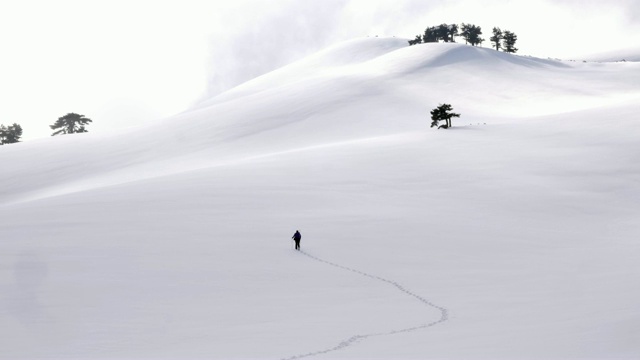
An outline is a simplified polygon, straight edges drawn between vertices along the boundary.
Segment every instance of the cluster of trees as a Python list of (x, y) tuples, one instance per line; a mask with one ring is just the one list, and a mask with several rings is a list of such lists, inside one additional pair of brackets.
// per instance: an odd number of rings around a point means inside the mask
[[(460, 35), (458, 25), (456, 24), (442, 24), (438, 26), (428, 27), (423, 34), (422, 41), (426, 43), (429, 42), (437, 42), (441, 41), (448, 42), (455, 42), (454, 38)], [(418, 40), (419, 35), (415, 38)]]
[[(89, 123), (93, 121), (83, 115), (73, 113), (69, 113), (64, 116), (60, 117), (50, 128), (55, 131), (52, 136), (63, 134), (83, 133), (88, 132), (85, 127)], [(0, 145), (15, 143), (19, 142), (23, 132), (22, 128), (19, 124), (15, 123), (12, 125), (6, 126), (0, 123)]]
[[(416, 35), (415, 39), (409, 41), (409, 45), (414, 45), (424, 43), (441, 42), (455, 42), (455, 37), (462, 37), (466, 43), (475, 46), (479, 45), (486, 40), (481, 37), (482, 33), (481, 27), (473, 24), (467, 24), (463, 23), (459, 26), (456, 24), (443, 24), (442, 25), (427, 27), (423, 35)], [(515, 53), (518, 49), (514, 47), (517, 40), (516, 34), (508, 30), (503, 31), (497, 27), (493, 27), (493, 35), (490, 39), (498, 51), (502, 48), (505, 52)]]
[(19, 124), (15, 123), (12, 125), (6, 126), (0, 123), (0, 145), (15, 143), (19, 142), (23, 132), (22, 128)]
[(466, 43), (475, 46), (480, 44), (485, 40), (481, 38), (482, 32), (481, 27), (476, 25), (463, 23), (459, 26), (456, 24), (443, 24), (442, 25), (427, 27), (424, 34), (415, 36), (417, 37), (413, 40), (409, 40), (409, 45), (414, 45), (422, 43), (441, 42), (439, 41), (448, 42), (455, 42), (456, 37), (460, 36), (464, 39)]

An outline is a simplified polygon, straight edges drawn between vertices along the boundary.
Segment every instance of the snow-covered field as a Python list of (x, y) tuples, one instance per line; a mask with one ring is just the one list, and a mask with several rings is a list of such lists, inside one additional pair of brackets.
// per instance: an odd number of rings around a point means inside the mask
[[(640, 63), (585, 63), (521, 57), (458, 44), (426, 44), (409, 47), (405, 39), (369, 38), (347, 42), (244, 84), (179, 115), (142, 127), (106, 134), (91, 133), (36, 140), (0, 148), (0, 359), (82, 358), (269, 359), (312, 357), (320, 359), (640, 359), (640, 226)], [(450, 130), (430, 129), (429, 111), (443, 101), (463, 115)], [(291, 236), (299, 228), (304, 254), (292, 249)]]

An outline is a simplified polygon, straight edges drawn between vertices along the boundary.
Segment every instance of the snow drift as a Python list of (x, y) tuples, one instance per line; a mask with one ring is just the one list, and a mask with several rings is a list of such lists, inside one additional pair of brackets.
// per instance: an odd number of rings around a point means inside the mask
[[(640, 63), (575, 63), (516, 56), (458, 44), (425, 44), (408, 47), (405, 39), (368, 38), (350, 41), (246, 83), (178, 115), (147, 126), (106, 134), (92, 133), (33, 141), (0, 148), (0, 209), (3, 264), (0, 270), (0, 358), (133, 358), (289, 358), (313, 354), (321, 358), (635, 358), (640, 354), (637, 277), (640, 166), (636, 159), (640, 151)], [(463, 116), (447, 131), (429, 129), (428, 111), (445, 101)], [(299, 228), (304, 251), (326, 262), (315, 261), (290, 249), (290, 237)], [(448, 310), (447, 321), (413, 331), (392, 333), (437, 322), (444, 316), (438, 307)], [(373, 340), (363, 334), (386, 334)], [(437, 306), (429, 309), (419, 298)]]

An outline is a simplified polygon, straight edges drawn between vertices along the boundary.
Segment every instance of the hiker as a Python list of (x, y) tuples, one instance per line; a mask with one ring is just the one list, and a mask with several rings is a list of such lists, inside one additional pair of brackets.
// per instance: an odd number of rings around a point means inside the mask
[(292, 237), (292, 238), (295, 242), (295, 248), (296, 250), (300, 250), (300, 245), (301, 235), (299, 231), (297, 229), (295, 233)]

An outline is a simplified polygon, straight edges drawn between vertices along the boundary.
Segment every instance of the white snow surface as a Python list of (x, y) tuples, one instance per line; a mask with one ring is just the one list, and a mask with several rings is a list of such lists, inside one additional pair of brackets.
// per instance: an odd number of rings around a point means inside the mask
[[(564, 62), (517, 56), (459, 44), (425, 44), (408, 47), (405, 38), (365, 38), (347, 42), (248, 82), (176, 116), (146, 126), (106, 134), (86, 133), (0, 146), (0, 359), (17, 359), (431, 359), (640, 359), (640, 240), (640, 63), (598, 63)], [(430, 128), (429, 110), (446, 101), (462, 114), (448, 131)], [(290, 237), (299, 228), (303, 253), (293, 250)]]

